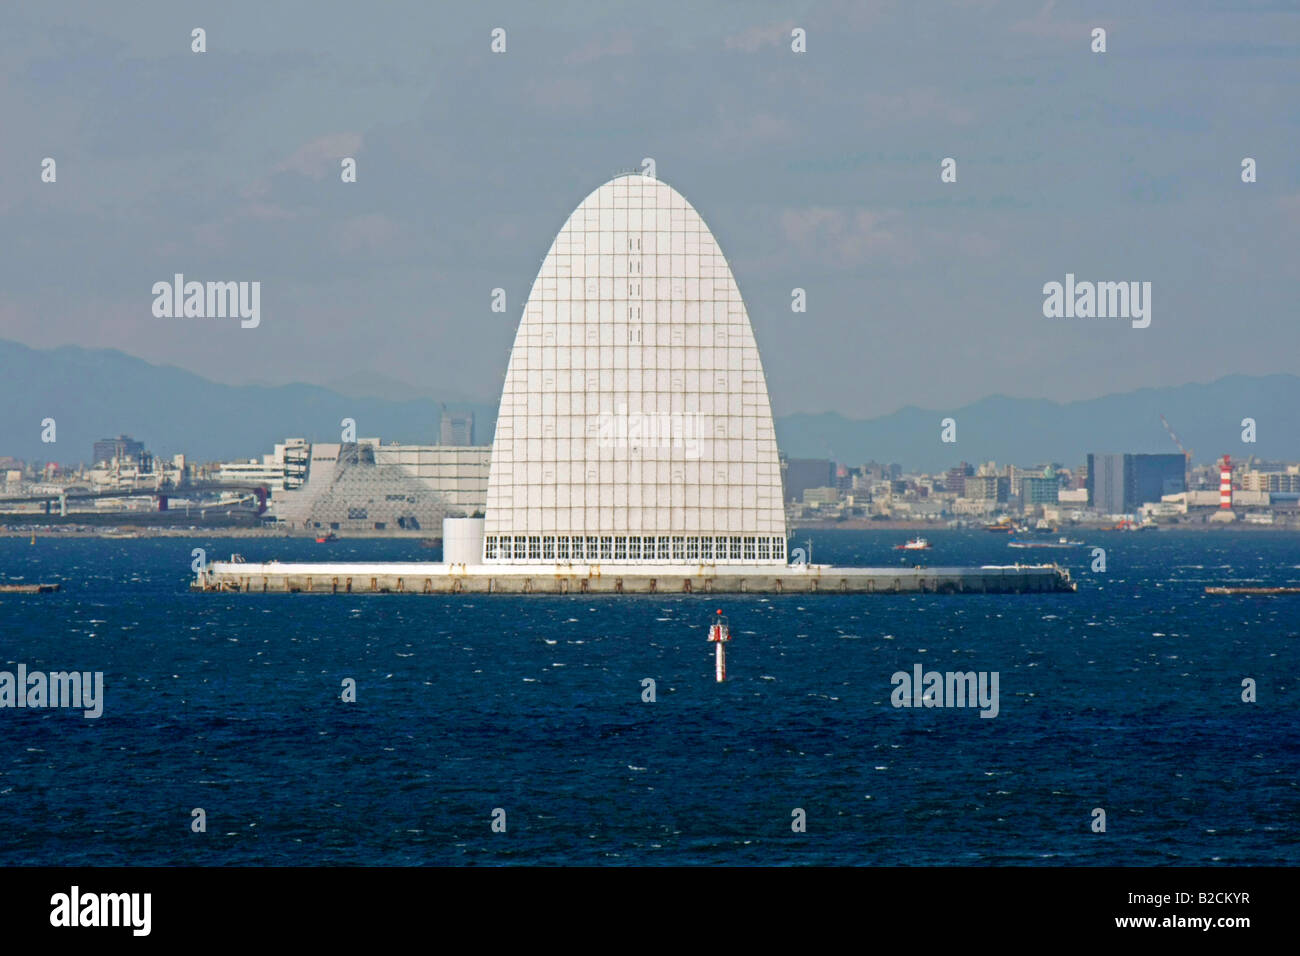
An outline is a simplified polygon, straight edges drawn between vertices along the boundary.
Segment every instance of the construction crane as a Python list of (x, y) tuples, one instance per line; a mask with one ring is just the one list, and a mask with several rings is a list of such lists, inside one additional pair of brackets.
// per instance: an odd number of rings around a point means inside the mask
[(1185, 490), (1190, 491), (1190, 480), (1192, 464), (1192, 452), (1185, 448), (1163, 414), (1159, 414), (1160, 419), (1170, 436), (1185, 458), (1185, 465), (1184, 486)]

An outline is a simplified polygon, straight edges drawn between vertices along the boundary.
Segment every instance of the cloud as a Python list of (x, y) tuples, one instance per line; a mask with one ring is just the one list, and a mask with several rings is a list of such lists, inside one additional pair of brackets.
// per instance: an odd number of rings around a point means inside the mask
[[(304, 144), (274, 167), (271, 174), (247, 182), (239, 190), (239, 201), (228, 207), (213, 209), (211, 219), (189, 226), (189, 236), (199, 249), (214, 252), (228, 251), (235, 248), (235, 237), (241, 234), (247, 221), (264, 224), (299, 220), (311, 214), (311, 210), (298, 203), (276, 199), (275, 193), (283, 191), (285, 183), (276, 184), (274, 176), (289, 173), (320, 180), (338, 173), (343, 156), (356, 155), (364, 140), (360, 133), (342, 132), (320, 136)], [(358, 217), (339, 224), (331, 233), (336, 248), (350, 252), (373, 246), (381, 240), (374, 223), (360, 222)], [(175, 253), (182, 246), (167, 239), (156, 246), (157, 253)], [(349, 229), (356, 229), (355, 237), (348, 237)]]
[(792, 31), (796, 25), (792, 20), (776, 24), (755, 25), (739, 33), (727, 36), (724, 40), (724, 47), (728, 50), (738, 50), (751, 53), (770, 46), (779, 46), (790, 41)]
[(342, 132), (323, 135), (303, 145), (274, 168), (275, 172), (294, 172), (318, 180), (338, 172), (343, 157), (356, 155), (362, 145), (363, 136), (356, 132)]
[(716, 152), (723, 143), (728, 156), (734, 156), (750, 148), (773, 145), (801, 145), (803, 125), (799, 117), (764, 111), (740, 116), (729, 110), (719, 109), (714, 113), (714, 122), (701, 124), (690, 133), (696, 142), (695, 148), (701, 156)]
[(1013, 22), (1009, 28), (1013, 32), (1043, 38), (1050, 38), (1068, 40), (1077, 40), (1081, 43), (1090, 40), (1092, 29), (1103, 24), (1095, 22), (1052, 20), (1051, 15), (1055, 6), (1055, 0), (1048, 0), (1035, 16)]
[(862, 98), (861, 118), (866, 126), (904, 124), (920, 120), (934, 120), (948, 125), (969, 126), (978, 118), (973, 111), (953, 101), (951, 95), (932, 88), (915, 88), (896, 93), (868, 92)]
[(572, 76), (550, 75), (529, 83), (528, 87), (532, 102), (539, 108), (562, 114), (584, 113), (599, 105), (597, 94), (592, 79)]
[(911, 266), (924, 255), (940, 255), (985, 261), (995, 259), (1003, 249), (997, 238), (979, 231), (928, 228), (916, 223), (905, 222), (896, 211), (850, 210), (828, 207), (785, 209), (780, 215), (780, 231), (787, 243), (809, 259), (835, 269), (858, 269), (865, 266)]
[(367, 251), (371, 252), (378, 251), (398, 239), (401, 233), (401, 227), (391, 219), (377, 212), (351, 217), (331, 228), (331, 239), (336, 249), (345, 254)]
[(777, 141), (787, 141), (793, 138), (794, 128), (789, 115), (760, 112), (750, 117), (741, 129), (727, 139), (733, 143), (737, 140), (746, 140), (752, 142)]
[(887, 225), (897, 214), (879, 213), (863, 209), (851, 211), (828, 207), (809, 207), (800, 209), (787, 209), (780, 215), (781, 231), (788, 243), (800, 248), (802, 253), (833, 267), (847, 268), (885, 261), (895, 263), (910, 261), (912, 257), (908, 245)]
[(621, 31), (607, 37), (594, 37), (566, 56), (564, 62), (570, 65), (578, 65), (610, 57), (620, 57), (633, 56), (639, 52), (639, 44), (634, 34), (628, 31)]
[(973, 259), (994, 260), (1002, 253), (1002, 244), (998, 239), (980, 232), (944, 230), (933, 233), (933, 244), (944, 246), (959, 255)]

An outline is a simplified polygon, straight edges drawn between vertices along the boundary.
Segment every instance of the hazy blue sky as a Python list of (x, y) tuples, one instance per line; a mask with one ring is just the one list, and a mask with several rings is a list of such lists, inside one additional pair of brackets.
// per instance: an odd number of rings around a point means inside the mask
[[(830, 410), (867, 418), (910, 404), (951, 407), (992, 393), (1072, 399), (1149, 386), (1300, 369), (1296, 293), (1300, 270), (1300, 108), (1300, 11), (1294, 3), (744, 2), (266, 3), (5, 4), (0, 13), (0, 336), (35, 346), (111, 347), (230, 383), (330, 382), (379, 372), (434, 394), (496, 402), (518, 316), (541, 260), (569, 213), (592, 189), (645, 158), (702, 213), (729, 258), (754, 325), (776, 413)], [(1044, 319), (1042, 286), (1070, 272), (1082, 279), (1151, 281), (1152, 325), (1140, 331), (1119, 320)], [(154, 318), (151, 285), (178, 272), (197, 280), (260, 280), (262, 325), (242, 330), (236, 320)], [(340, 157), (357, 158), (358, 183), (340, 182)], [(1107, 28), (1107, 53), (1090, 53), (1090, 30)], [(808, 313), (791, 313), (790, 289), (807, 289)], [(958, 182), (940, 183), (939, 161), (957, 159)], [(1259, 182), (1242, 184), (1239, 162), (1256, 158)], [(208, 53), (191, 53), (190, 30), (206, 28)], [(509, 312), (490, 312), (490, 291), (506, 288)], [(57, 159), (57, 184), (39, 181), (44, 156)], [(491, 29), (507, 30), (507, 53), (489, 52)], [(791, 52), (790, 30), (806, 29), (808, 52)]]

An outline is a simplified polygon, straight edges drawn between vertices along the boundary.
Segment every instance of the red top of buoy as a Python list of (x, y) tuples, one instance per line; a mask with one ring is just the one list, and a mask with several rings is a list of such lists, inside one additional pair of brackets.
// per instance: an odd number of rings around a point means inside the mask
[(719, 615), (721, 615), (723, 610), (719, 609), (715, 612)]

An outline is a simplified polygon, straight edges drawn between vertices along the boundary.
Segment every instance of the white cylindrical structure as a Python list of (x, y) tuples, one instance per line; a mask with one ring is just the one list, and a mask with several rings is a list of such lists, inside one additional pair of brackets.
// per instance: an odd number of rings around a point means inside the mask
[(475, 565), (481, 564), (485, 521), (483, 517), (445, 517), (443, 521), (443, 563)]
[(721, 610), (718, 610), (719, 617), (709, 628), (708, 641), (715, 643), (715, 669), (716, 681), (720, 683), (726, 680), (725, 645), (730, 639), (729, 624), (726, 618), (721, 618)]

